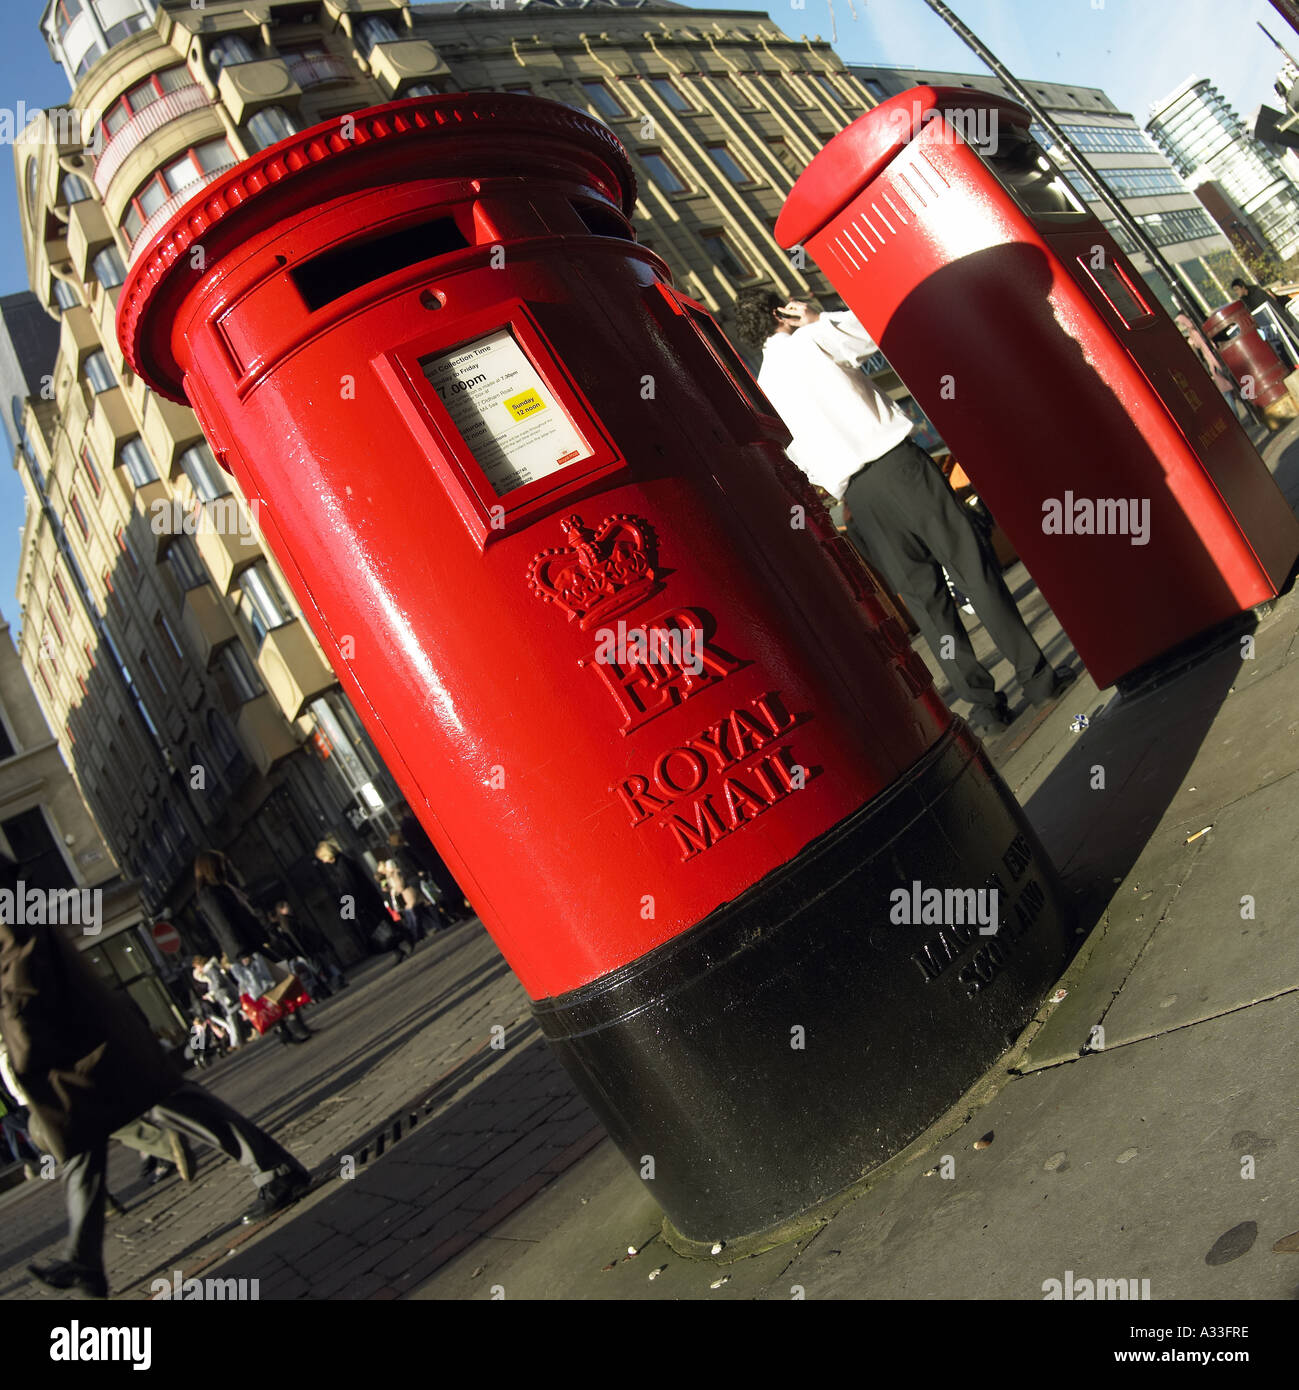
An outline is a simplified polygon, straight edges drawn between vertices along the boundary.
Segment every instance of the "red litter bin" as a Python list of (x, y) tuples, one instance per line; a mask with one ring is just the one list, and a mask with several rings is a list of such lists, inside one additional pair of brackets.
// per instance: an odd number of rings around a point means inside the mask
[(1286, 382), (1288, 371), (1271, 346), (1263, 337), (1250, 311), (1242, 301), (1235, 301), (1212, 313), (1203, 325), (1203, 331), (1220, 355), (1237, 383), (1257, 407), (1264, 410), (1290, 397)]
[(1068, 911), (1044, 853), (970, 732), (948, 712), (860, 565), (782, 449), (788, 435), (707, 313), (671, 288), (666, 266), (631, 235), (635, 185), (624, 150), (602, 124), (563, 106), (512, 94), (425, 97), (366, 110), (295, 135), (214, 179), (142, 252), (121, 294), (117, 327), (130, 364), (157, 392), (192, 403), (217, 456), (259, 506), (263, 534), (393, 775), (532, 999), (536, 1018), (604, 1124), (678, 1229), (690, 1240), (735, 1239), (795, 1218), (904, 1146), (974, 1081), (1028, 1020), (1066, 957)]
[(1099, 687), (1111, 684), (1281, 591), (1299, 555), (1299, 524), (1236, 418), (1144, 281), (1036, 143), (1027, 110), (1010, 100), (968, 89), (920, 86), (887, 100), (832, 139), (803, 172), (775, 226), (782, 247), (804, 246), (866, 327), (977, 487), (1056, 614)]

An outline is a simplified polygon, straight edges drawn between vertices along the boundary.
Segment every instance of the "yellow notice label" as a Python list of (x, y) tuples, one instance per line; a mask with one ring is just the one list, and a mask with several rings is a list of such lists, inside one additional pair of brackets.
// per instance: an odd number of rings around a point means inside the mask
[(530, 390), (506, 399), (502, 402), (516, 419), (522, 420), (546, 408), (545, 403), (535, 390)]

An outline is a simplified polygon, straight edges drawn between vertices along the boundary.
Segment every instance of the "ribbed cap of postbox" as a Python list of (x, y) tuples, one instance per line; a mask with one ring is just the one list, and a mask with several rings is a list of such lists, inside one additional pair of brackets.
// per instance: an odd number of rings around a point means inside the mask
[(922, 85), (893, 96), (862, 116), (828, 142), (802, 173), (786, 200), (775, 227), (775, 239), (785, 249), (802, 244), (816, 234), (858, 195), (939, 113), (968, 110), (996, 112), (998, 117), (1025, 128), (1031, 119), (1025, 108), (1010, 99), (964, 87), (938, 87)]
[(596, 187), (629, 217), (637, 199), (636, 180), (624, 147), (604, 124), (574, 108), (524, 94), (471, 93), (405, 99), (336, 117), (281, 141), (218, 175), (180, 209), (134, 261), (123, 287), (116, 318), (118, 338), (130, 369), (158, 393), (184, 404), (183, 375), (169, 340), (176, 310), (201, 277), (217, 268), (222, 254), (268, 228), (331, 198), (408, 179), (446, 177), (546, 176), (548, 155), (581, 163)]

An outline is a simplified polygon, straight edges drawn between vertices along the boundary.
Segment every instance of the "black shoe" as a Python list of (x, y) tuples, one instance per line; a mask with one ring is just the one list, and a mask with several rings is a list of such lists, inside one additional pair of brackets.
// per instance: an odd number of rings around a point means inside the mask
[(999, 694), (995, 705), (978, 707), (968, 716), (968, 723), (977, 736), (985, 738), (1001, 733), (1014, 722), (1007, 700)]
[(256, 1202), (242, 1217), (243, 1224), (252, 1224), (263, 1220), (295, 1203), (310, 1189), (311, 1175), (300, 1165), (296, 1165), (286, 1172), (277, 1174), (269, 1183), (260, 1188)]
[(102, 1270), (96, 1270), (71, 1262), (61, 1260), (46, 1266), (30, 1265), (26, 1268), (30, 1276), (41, 1286), (52, 1291), (73, 1291), (79, 1298), (105, 1300), (108, 1294), (106, 1278)]
[(1056, 699), (1077, 680), (1077, 672), (1070, 668), (1056, 668), (1052, 673), (1052, 681), (1045, 692), (1036, 695), (1026, 691), (1032, 704), (1036, 707), (1043, 706), (1050, 703)]

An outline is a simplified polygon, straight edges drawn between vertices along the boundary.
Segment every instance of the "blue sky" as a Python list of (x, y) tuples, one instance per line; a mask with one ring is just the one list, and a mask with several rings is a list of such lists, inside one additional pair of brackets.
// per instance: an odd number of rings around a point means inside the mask
[[(1118, 105), (1143, 121), (1150, 105), (1191, 75), (1211, 78), (1243, 117), (1264, 101), (1278, 104), (1271, 87), (1282, 58), (1255, 26), (1258, 20), (1299, 57), (1299, 39), (1266, 0), (947, 0), (951, 8), (1018, 76), (1102, 87)], [(977, 72), (979, 62), (922, 0), (805, 0), (802, 9), (785, 0), (766, 6), (721, 0), (705, 9), (765, 10), (786, 34), (832, 36), (831, 2), (837, 26), (837, 50), (846, 61)], [(69, 90), (61, 70), (52, 62), (38, 29), (41, 0), (0, 0), (0, 106), (13, 111), (20, 99), (30, 110), (65, 102)], [(15, 585), (23, 500), (21, 485), (6, 461), (0, 462), (0, 609), (17, 626)], [(0, 177), (0, 294), (27, 288), (10, 151), (5, 152), (8, 168)]]

